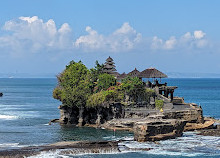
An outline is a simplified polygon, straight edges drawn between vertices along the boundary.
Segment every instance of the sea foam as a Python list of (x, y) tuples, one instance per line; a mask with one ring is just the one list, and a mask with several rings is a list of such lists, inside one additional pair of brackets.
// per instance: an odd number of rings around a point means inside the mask
[(0, 119), (5, 120), (11, 120), (18, 119), (18, 116), (8, 115), (0, 115)]
[(151, 142), (147, 142), (141, 143), (134, 141), (126, 141), (119, 144), (120, 146), (124, 146), (128, 148), (123, 148), (119, 149), (123, 152), (123, 149), (127, 150), (128, 149), (145, 149), (149, 148), (152, 150), (140, 152), (144, 154), (163, 155), (170, 155), (193, 157), (191, 156), (209, 155), (211, 154), (216, 155), (220, 155), (220, 150), (219, 146), (220, 142), (220, 138), (219, 137), (209, 136), (204, 136), (198, 135), (195, 133), (189, 132), (185, 132), (183, 136), (184, 137), (179, 137), (175, 139), (166, 140), (162, 141), (158, 141), (157, 143)]

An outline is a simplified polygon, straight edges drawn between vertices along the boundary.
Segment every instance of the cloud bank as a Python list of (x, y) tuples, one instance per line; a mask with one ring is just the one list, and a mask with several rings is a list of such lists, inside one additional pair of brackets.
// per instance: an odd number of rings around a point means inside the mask
[[(157, 36), (151, 37), (145, 37), (126, 22), (119, 28), (114, 31), (108, 35), (101, 34), (89, 26), (85, 28), (86, 34), (79, 37), (74, 37), (74, 33), (68, 23), (65, 23), (60, 26), (60, 28), (57, 27), (54, 20), (50, 19), (45, 22), (41, 19), (36, 16), (31, 17), (21, 17), (6, 22), (2, 28), (2, 31), (7, 34), (0, 36), (0, 50), (11, 52), (30, 52), (35, 53), (43, 51), (70, 51), (99, 52), (125, 52), (138, 50), (143, 49), (144, 52), (145, 49), (152, 50), (159, 50), (161, 51), (166, 50), (171, 50), (184, 49), (188, 50), (199, 49), (204, 48), (209, 46), (209, 42), (207, 38), (205, 33), (201, 30), (196, 30), (192, 32), (193, 33), (188, 32), (179, 37), (172, 36), (167, 39), (163, 39)], [(144, 40), (149, 39), (151, 40)]]
[(55, 23), (53, 19), (51, 19), (46, 22), (42, 22), (44, 21), (36, 16), (32, 16), (34, 17), (19, 17), (19, 19), (7, 21), (3, 27), (3, 30), (9, 32), (9, 34), (5, 36), (0, 37), (0, 47), (8, 47), (15, 51), (27, 51), (36, 52), (42, 50), (52, 50), (56, 49), (61, 50), (66, 49), (70, 49), (72, 44), (71, 41), (72, 41), (71, 36), (72, 31), (70, 27), (67, 23), (64, 23), (58, 30)]
[(197, 30), (192, 33), (194, 34), (192, 34), (189, 32), (185, 33), (184, 35), (179, 38), (174, 37), (176, 36), (171, 36), (168, 40), (164, 40), (155, 36), (153, 37), (152, 41), (151, 48), (155, 50), (155, 49), (164, 50), (182, 49), (191, 49), (204, 48), (208, 46), (209, 44), (209, 43), (205, 36), (207, 34), (200, 30)]

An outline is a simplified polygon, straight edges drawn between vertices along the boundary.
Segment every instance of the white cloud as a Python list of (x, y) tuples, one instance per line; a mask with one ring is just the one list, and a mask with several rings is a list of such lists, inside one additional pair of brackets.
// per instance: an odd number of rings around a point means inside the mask
[(192, 49), (203, 48), (209, 45), (208, 39), (206, 39), (205, 35), (206, 35), (203, 31), (199, 30), (201, 31), (194, 31), (192, 35), (190, 32), (185, 33), (184, 35), (179, 38), (174, 37), (176, 36), (171, 36), (168, 40), (164, 40), (155, 36), (152, 39), (151, 45), (151, 49), (157, 50), (157, 49), (161, 50), (165, 50), (182, 49)]
[(177, 42), (176, 38), (173, 36), (171, 37), (170, 38), (170, 39), (165, 41), (164, 48), (165, 49), (172, 49), (176, 46), (175, 45)]
[(46, 22), (42, 21), (44, 20), (38, 18), (37, 16), (32, 16), (34, 17), (19, 17), (18, 19), (7, 21), (3, 27), (4, 30), (12, 33), (8, 35), (0, 37), (0, 47), (6, 46), (10, 47), (13, 51), (27, 51), (36, 52), (40, 50), (61, 49), (67, 49), (71, 47), (72, 47), (72, 42), (69, 42), (72, 40), (70, 35), (72, 31), (68, 24), (66, 23), (61, 26), (61, 28), (57, 29), (55, 22), (51, 19)]
[(88, 35), (81, 36), (76, 40), (75, 44), (76, 48), (82, 49), (88, 51), (95, 51), (100, 50), (112, 52), (128, 51), (134, 49), (141, 40), (142, 38), (141, 34), (136, 32), (129, 24), (130, 23), (124, 23), (122, 26), (111, 34), (107, 36), (100, 34), (89, 26), (86, 27), (86, 31), (88, 32)]
[(127, 22), (123, 23), (121, 27), (117, 29), (108, 35), (101, 34), (97, 31), (88, 26), (85, 28), (86, 34), (79, 37), (74, 41), (73, 38), (73, 33), (71, 28), (68, 23), (61, 24), (61, 27), (57, 28), (55, 21), (52, 19), (45, 21), (35, 16), (31, 17), (20, 17), (17, 19), (11, 20), (6, 22), (2, 29), (8, 34), (0, 37), (0, 52), (11, 52), (15, 53), (20, 52), (43, 52), (50, 51), (54, 52), (58, 51), (60, 52), (69, 50), (68, 51), (105, 52), (123, 52), (139, 50), (141, 51), (152, 50), (165, 50), (167, 51), (179, 49), (181, 50), (186, 49), (197, 49), (204, 48), (209, 46), (209, 42), (207, 38), (205, 33), (201, 30), (196, 30), (192, 33), (188, 32), (180, 37), (171, 36), (170, 38), (166, 39), (159, 38), (158, 36), (154, 36), (151, 40), (145, 40), (150, 38), (148, 37), (142, 37), (142, 34), (138, 32)]
[(89, 26), (86, 27), (86, 32), (88, 32), (88, 35), (82, 36), (81, 36), (76, 40), (75, 45), (78, 48), (82, 48), (87, 51), (100, 50), (104, 48), (105, 43), (103, 35), (99, 35), (98, 32), (97, 32), (94, 30)]
[(194, 31), (194, 35), (195, 39), (200, 39), (204, 37), (205, 35), (206, 34), (202, 31), (200, 30), (198, 31)]

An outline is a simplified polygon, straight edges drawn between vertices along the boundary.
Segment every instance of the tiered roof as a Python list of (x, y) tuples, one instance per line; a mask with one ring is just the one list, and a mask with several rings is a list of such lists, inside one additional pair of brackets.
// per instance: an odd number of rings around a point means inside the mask
[(110, 56), (106, 59), (106, 63), (105, 61), (103, 71), (104, 72), (109, 74), (118, 75), (117, 71), (116, 73), (115, 65), (114, 64), (116, 63), (114, 63), (112, 58)]
[(106, 62), (104, 64), (103, 72), (114, 75), (119, 80), (120, 80), (127, 77), (128, 76), (132, 77), (147, 78), (167, 78), (167, 75), (163, 73), (155, 68), (151, 68), (145, 69), (145, 70), (141, 72), (136, 69), (136, 68), (132, 71), (127, 74), (126, 73), (120, 74), (116, 71), (114, 63), (112, 58), (109, 56), (106, 60)]

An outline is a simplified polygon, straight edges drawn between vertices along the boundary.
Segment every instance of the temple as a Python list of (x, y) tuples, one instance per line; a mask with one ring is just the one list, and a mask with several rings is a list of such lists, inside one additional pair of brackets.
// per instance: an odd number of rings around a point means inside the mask
[(113, 59), (109, 56), (106, 60), (106, 62), (104, 64), (103, 72), (106, 73), (113, 75), (116, 77), (120, 75), (119, 74), (115, 68), (115, 64), (114, 66), (115, 62), (114, 64)]
[[(161, 78), (167, 78), (168, 76), (155, 68), (148, 68), (140, 72), (136, 68), (132, 71), (127, 74), (125, 72), (121, 74), (120, 74), (117, 72), (112, 58), (109, 56), (106, 60), (103, 71), (106, 73), (114, 75), (117, 78), (118, 82), (121, 82), (121, 80), (129, 76), (130, 77), (137, 77), (141, 80), (143, 81), (147, 88), (150, 88), (155, 90), (157, 94), (158, 94), (166, 98), (170, 99), (170, 103), (174, 101), (174, 90), (179, 87), (175, 86), (167, 86), (167, 83), (161, 83)], [(175, 98), (175, 101), (180, 102), (180, 98)], [(151, 83), (150, 79), (150, 77), (153, 81)], [(160, 79), (160, 83), (159, 81)], [(145, 81), (147, 82), (144, 82)]]

